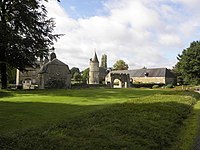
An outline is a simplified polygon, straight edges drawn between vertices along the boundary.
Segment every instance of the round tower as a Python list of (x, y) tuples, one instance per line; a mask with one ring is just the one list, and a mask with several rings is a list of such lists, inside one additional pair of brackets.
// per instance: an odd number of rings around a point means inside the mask
[(99, 63), (96, 52), (95, 53), (94, 58), (92, 59), (90, 59), (89, 74), (89, 84), (99, 84)]

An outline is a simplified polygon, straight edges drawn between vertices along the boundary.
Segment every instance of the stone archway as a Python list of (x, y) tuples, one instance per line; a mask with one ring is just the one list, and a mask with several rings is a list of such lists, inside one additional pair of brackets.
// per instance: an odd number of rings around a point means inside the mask
[(122, 88), (122, 81), (116, 78), (115, 80), (114, 78), (113, 84), (113, 88)]
[[(111, 88), (126, 88), (130, 87), (130, 75), (125, 73), (112, 73), (110, 74), (111, 80), (111, 84), (110, 82)], [(118, 82), (118, 84), (115, 83)]]

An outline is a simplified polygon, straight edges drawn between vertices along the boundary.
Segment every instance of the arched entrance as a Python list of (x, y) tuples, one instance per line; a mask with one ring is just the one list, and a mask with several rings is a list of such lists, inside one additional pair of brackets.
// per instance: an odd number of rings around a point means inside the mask
[(111, 73), (110, 75), (111, 79), (111, 83), (110, 84), (112, 88), (128, 88), (130, 85), (130, 75), (125, 73)]
[(115, 79), (113, 82), (113, 88), (122, 88), (122, 81), (118, 79)]

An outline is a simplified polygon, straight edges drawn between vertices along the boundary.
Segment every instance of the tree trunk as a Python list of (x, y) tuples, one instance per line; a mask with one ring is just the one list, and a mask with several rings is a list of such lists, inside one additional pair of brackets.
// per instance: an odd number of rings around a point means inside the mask
[(5, 63), (1, 63), (0, 65), (1, 79), (2, 85), (2, 89), (7, 89), (7, 68), (5, 67), (7, 67)]

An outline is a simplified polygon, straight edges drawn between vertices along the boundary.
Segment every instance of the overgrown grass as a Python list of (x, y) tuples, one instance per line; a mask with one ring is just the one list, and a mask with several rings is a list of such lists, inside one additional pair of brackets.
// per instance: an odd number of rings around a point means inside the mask
[(144, 90), (130, 89), (86, 89), (82, 90), (54, 90), (32, 91), (10, 91), (8, 96), (2, 96), (0, 91), (0, 120), (1, 124), (0, 131), (0, 148), (10, 149), (14, 148), (19, 149), (134, 149), (138, 150), (149, 149), (167, 149), (171, 148), (181, 131), (184, 121), (191, 113), (193, 105), (198, 97), (194, 92), (166, 90)]
[[(196, 146), (199, 146), (200, 134), (200, 124), (199, 126), (200, 120), (200, 101), (198, 101), (194, 106), (192, 111), (189, 116), (183, 123), (183, 125), (180, 132), (175, 141), (171, 149), (172, 150), (176, 149), (177, 150), (186, 150), (199, 149), (199, 147), (197, 148)], [(197, 98), (195, 99), (200, 99), (200, 94), (194, 93), (193, 92), (193, 96)], [(198, 145), (197, 144), (198, 142)]]

